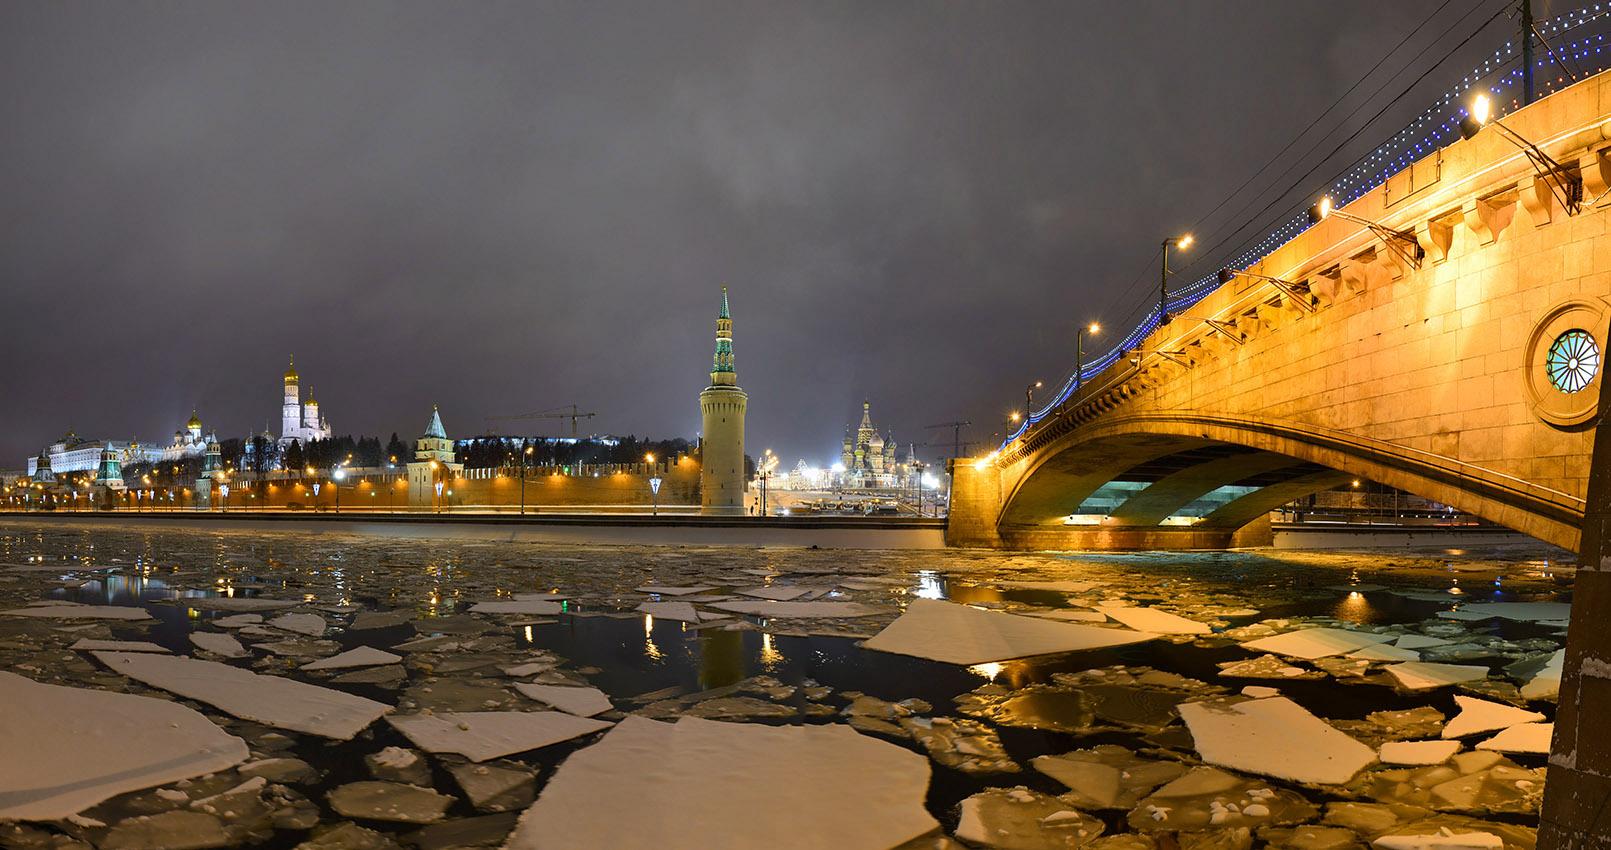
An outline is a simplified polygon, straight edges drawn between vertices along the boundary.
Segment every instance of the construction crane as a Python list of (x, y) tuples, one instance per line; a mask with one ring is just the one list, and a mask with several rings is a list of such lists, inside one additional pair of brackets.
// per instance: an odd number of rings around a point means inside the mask
[(944, 428), (948, 427), (953, 428), (953, 452), (952, 457), (961, 457), (961, 448), (965, 445), (973, 445), (972, 441), (966, 442), (960, 441), (960, 427), (971, 426), (971, 421), (951, 421), (953, 422), (941, 423), (925, 426), (925, 429), (931, 429)]
[(495, 428), (491, 423), (497, 421), (536, 419), (571, 419), (574, 440), (577, 436), (577, 421), (582, 418), (593, 418), (597, 413), (589, 412), (581, 412), (578, 405), (572, 404), (570, 413), (555, 411), (562, 411), (563, 407), (532, 413), (517, 415), (486, 417), (491, 432), (496, 433)]

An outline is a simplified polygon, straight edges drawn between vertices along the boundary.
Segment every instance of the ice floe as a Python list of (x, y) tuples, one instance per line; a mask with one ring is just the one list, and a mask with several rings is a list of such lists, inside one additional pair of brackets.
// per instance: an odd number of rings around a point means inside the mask
[(176, 694), (205, 702), (235, 716), (286, 729), (347, 741), (392, 707), (346, 693), (277, 676), (259, 674), (226, 664), (182, 657), (133, 653), (95, 652), (95, 656), (112, 671)]
[[(898, 746), (862, 735), (844, 726), (768, 726), (684, 718), (674, 724), (630, 716), (597, 743), (566, 758), (504, 844), (510, 850), (582, 847), (653, 847), (667, 850), (772, 847), (782, 841), (800, 850), (887, 850), (938, 826), (924, 808), (930, 770), (925, 759)], [(719, 825), (690, 813), (722, 813)]]
[(513, 686), (522, 694), (560, 710), (581, 717), (589, 717), (611, 709), (612, 705), (607, 695), (597, 688), (523, 683), (517, 683)]
[(103, 605), (93, 605), (74, 603), (57, 604), (34, 606), (0, 612), (2, 614), (27, 617), (61, 619), (102, 619), (135, 620), (153, 619), (143, 608)]
[(1459, 751), (1461, 744), (1456, 740), (1425, 740), (1423, 741), (1396, 741), (1384, 742), (1379, 749), (1379, 759), (1383, 764), (1404, 765), (1425, 765), (1440, 764), (1446, 761)]
[(1447, 619), (1472, 620), (1495, 618), (1533, 622), (1542, 621), (1565, 620), (1570, 617), (1570, 603), (1508, 602), (1466, 603), (1453, 611), (1441, 612), (1439, 616)]
[(195, 710), (169, 700), (97, 690), (43, 684), (12, 673), (0, 672), (0, 741), (5, 756), (0, 757), (0, 819), (61, 819), (118, 794), (225, 769), (245, 761), (249, 754), (246, 742), (229, 734)]
[(1333, 727), (1284, 696), (1238, 702), (1197, 702), (1181, 704), (1178, 709), (1190, 730), (1198, 752), (1205, 762), (1241, 771), (1301, 782), (1328, 784), (1343, 784), (1376, 759), (1376, 751)]
[(401, 661), (402, 657), (386, 651), (367, 646), (359, 646), (339, 654), (302, 665), (301, 670), (319, 670), (384, 665)]
[(545, 599), (533, 600), (491, 601), (477, 603), (468, 610), (473, 613), (539, 616), (556, 615), (564, 612), (562, 603)]
[(169, 652), (168, 648), (146, 641), (104, 640), (87, 638), (76, 641), (69, 649), (80, 651), (93, 651), (102, 650), (107, 651), (152, 652), (165, 653)]
[(847, 618), (871, 616), (882, 612), (879, 608), (852, 602), (810, 601), (760, 601), (754, 602), (733, 601), (713, 603), (710, 607), (726, 611), (765, 618)]
[(1156, 635), (1123, 629), (1044, 621), (1040, 619), (984, 610), (939, 600), (914, 599), (902, 615), (864, 644), (864, 648), (963, 665), (973, 665), (1038, 655), (1132, 644), (1154, 639)]
[(1209, 634), (1213, 631), (1209, 625), (1154, 608), (1106, 605), (1100, 605), (1096, 608), (1100, 613), (1137, 631), (1159, 634)]
[(678, 596), (708, 592), (716, 588), (712, 586), (671, 586), (647, 585), (635, 588), (636, 592), (650, 593), (654, 594)]
[(1011, 789), (989, 789), (962, 800), (956, 836), (961, 839), (988, 847), (1020, 850), (1080, 847), (1100, 835), (1105, 828), (1102, 822), (1075, 809), (1072, 804), (1062, 799), (1019, 786)]
[(267, 625), (282, 630), (315, 637), (322, 636), (328, 627), (326, 621), (318, 615), (305, 613), (288, 613), (268, 621)]
[(344, 817), (396, 822), (425, 824), (440, 821), (455, 798), (439, 794), (430, 789), (407, 784), (381, 781), (359, 781), (338, 787), (329, 793), (328, 800), (334, 810)]
[(1500, 836), (1481, 831), (1464, 831), (1457, 833), (1445, 827), (1432, 834), (1393, 834), (1376, 837), (1371, 842), (1373, 846), (1385, 850), (1502, 850), (1506, 845)]
[(1488, 676), (1489, 668), (1482, 666), (1411, 661), (1389, 666), (1385, 670), (1404, 688), (1410, 690), (1421, 690), (1481, 680)]
[(1302, 659), (1311, 659), (1351, 653), (1369, 646), (1390, 642), (1394, 636), (1319, 627), (1299, 630), (1246, 642), (1241, 644), (1246, 649)]
[(1140, 758), (1126, 748), (1114, 745), (1101, 745), (1091, 749), (1037, 757), (1031, 761), (1034, 768), (1066, 785), (1071, 791), (1062, 798), (1079, 807), (1094, 809), (1130, 809), (1154, 789), (1181, 776), (1188, 768), (1177, 762)]
[(1509, 727), (1492, 737), (1477, 744), (1476, 749), (1504, 752), (1533, 753), (1549, 753), (1554, 724), (1546, 722), (1521, 724)]
[(688, 602), (672, 601), (664, 602), (646, 602), (639, 605), (635, 610), (648, 614), (656, 618), (691, 623), (700, 623), (700, 618), (694, 606)]
[(202, 650), (226, 657), (235, 658), (245, 657), (250, 654), (235, 637), (229, 634), (214, 632), (191, 632), (188, 636), (190, 642)]
[(435, 753), (457, 753), (477, 762), (551, 745), (610, 727), (610, 723), (556, 711), (487, 711), (483, 712), (447, 712), (435, 714), (391, 715), (388, 721), (419, 748)]
[(1545, 720), (1545, 715), (1512, 706), (1463, 695), (1455, 695), (1455, 700), (1461, 712), (1445, 725), (1441, 736), (1446, 739), (1457, 738)]

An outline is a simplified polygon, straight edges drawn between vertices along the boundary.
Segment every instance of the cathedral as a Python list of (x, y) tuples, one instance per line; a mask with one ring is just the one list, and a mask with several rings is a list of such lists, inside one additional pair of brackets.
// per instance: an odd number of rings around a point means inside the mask
[(284, 376), (284, 397), (282, 409), (282, 433), (278, 441), (282, 449), (295, 440), (304, 446), (312, 440), (322, 440), (331, 438), (331, 430), (320, 412), (318, 402), (311, 397), (305, 405), (299, 402), (299, 376), (295, 370), (293, 361)]
[(184, 429), (176, 431), (170, 445), (162, 448), (156, 458), (151, 458), (147, 453), (147, 458), (156, 461), (170, 462), (204, 454), (207, 441), (202, 434), (202, 424), (194, 410)]
[(847, 425), (841, 457), (843, 487), (855, 489), (871, 489), (901, 486), (895, 457), (896, 447), (893, 441), (887, 441), (875, 430), (870, 417), (870, 403), (864, 402), (863, 416), (860, 426), (852, 436)]

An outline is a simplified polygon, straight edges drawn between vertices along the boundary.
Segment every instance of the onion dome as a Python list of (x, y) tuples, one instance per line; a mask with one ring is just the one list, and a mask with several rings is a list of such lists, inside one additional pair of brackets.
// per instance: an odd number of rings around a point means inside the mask
[(290, 384), (298, 382), (299, 377), (294, 368), (294, 359), (292, 359), (289, 367), (284, 377), (285, 383)]

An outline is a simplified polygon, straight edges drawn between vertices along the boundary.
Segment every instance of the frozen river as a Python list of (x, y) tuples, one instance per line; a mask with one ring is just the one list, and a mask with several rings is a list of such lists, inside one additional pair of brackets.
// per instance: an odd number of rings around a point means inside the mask
[(338, 535), (130, 530), (0, 523), (0, 846), (25, 848), (346, 847), (799, 847), (1386, 848), (1450, 846), (1532, 847), (1570, 594), (1571, 563), (1559, 549), (1451, 552), (1038, 554), (532, 545), (425, 541)]

